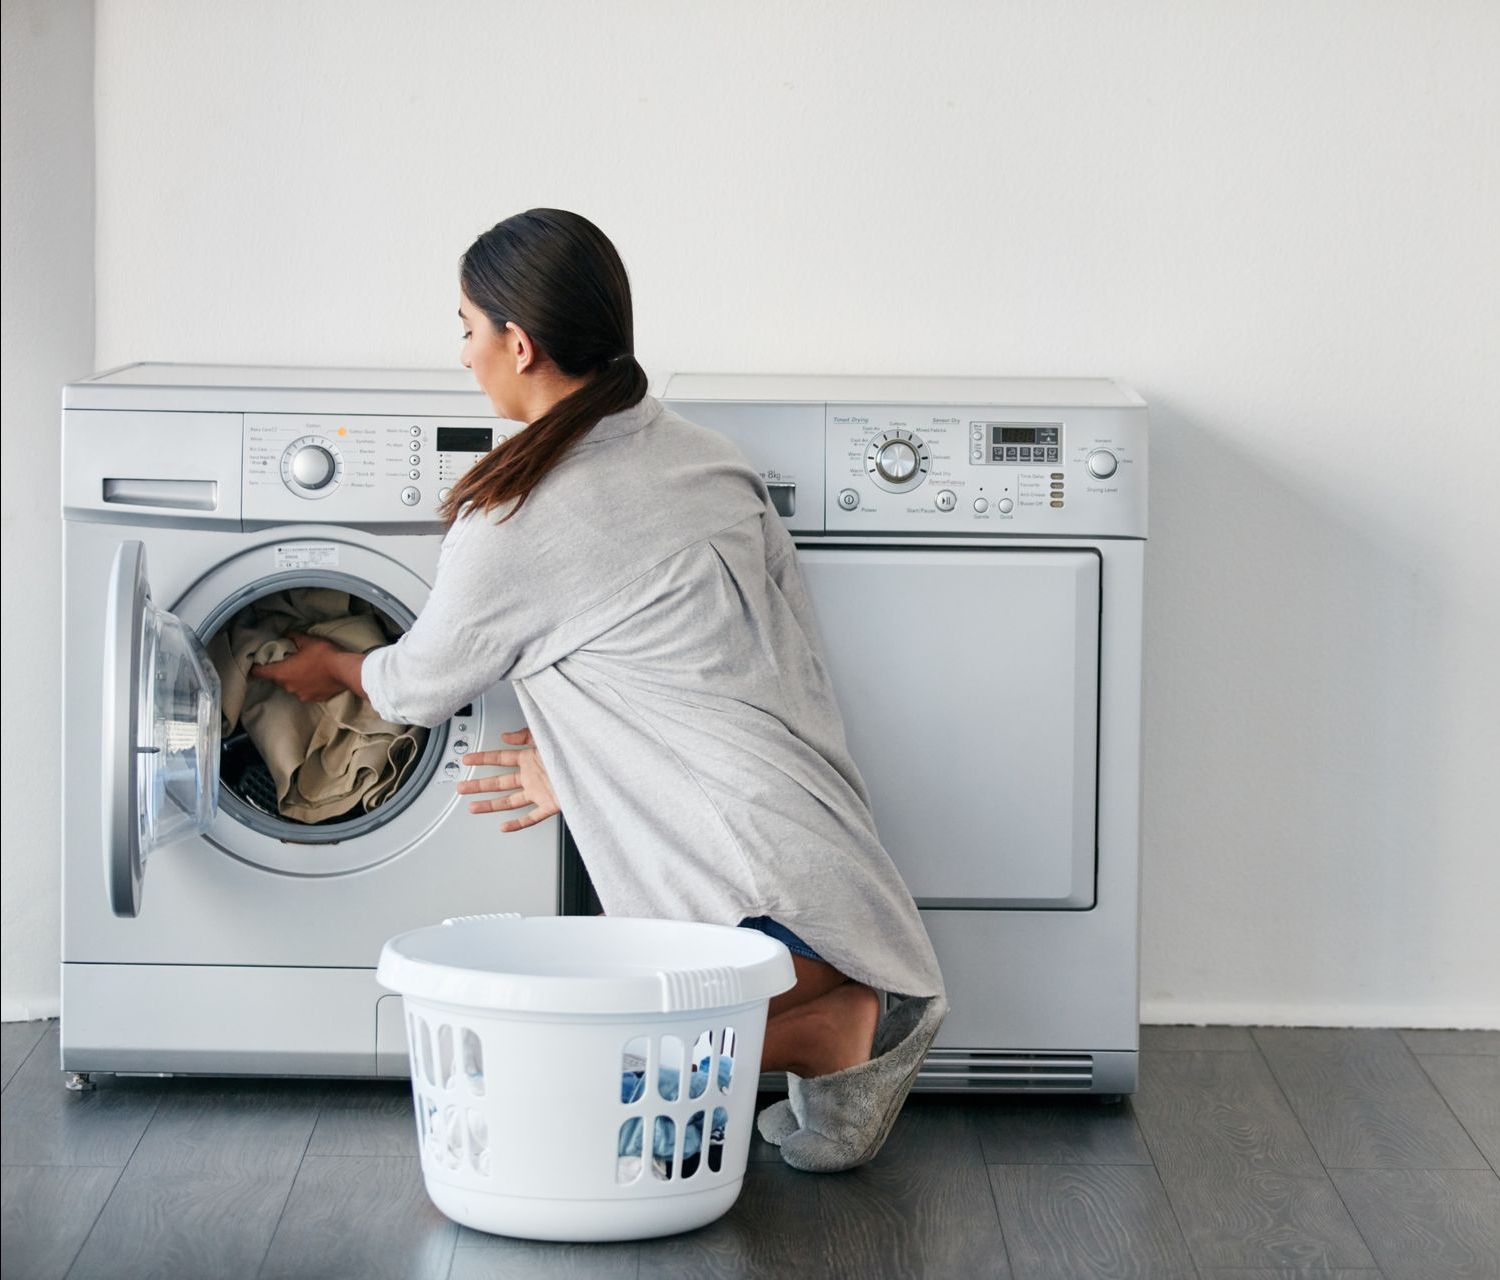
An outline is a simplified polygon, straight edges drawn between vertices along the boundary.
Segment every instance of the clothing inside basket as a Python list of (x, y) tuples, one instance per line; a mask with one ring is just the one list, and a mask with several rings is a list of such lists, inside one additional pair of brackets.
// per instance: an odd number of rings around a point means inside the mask
[[(714, 1116), (709, 1135), (711, 1166), (716, 1167), (712, 1144), (722, 1144), (725, 1134), (718, 1120), (726, 1114), (722, 1107), (715, 1107), (709, 1099), (707, 1087), (710, 1071), (710, 1057), (704, 1056), (691, 1067), (689, 1098), (704, 1098), (705, 1110)], [(652, 1135), (652, 1156), (656, 1171), (662, 1178), (670, 1178), (675, 1151), (675, 1128), (667, 1117), (657, 1116), (654, 1121)], [(621, 1103), (641, 1102), (646, 1097), (646, 1067), (643, 1060), (627, 1055), (621, 1075)], [(618, 1154), (622, 1161), (639, 1159), (642, 1151), (641, 1118), (633, 1117), (623, 1124), (619, 1135)], [(684, 1129), (682, 1155), (685, 1172), (689, 1165), (696, 1165), (704, 1140), (702, 1127), (689, 1124)], [(662, 1065), (658, 1070), (658, 1091), (663, 1101), (676, 1102), (680, 1095), (680, 1071)], [(716, 1071), (719, 1097), (728, 1089), (733, 1074), (733, 1058), (720, 1054)], [(633, 1180), (633, 1169), (621, 1174), (621, 1181)]]

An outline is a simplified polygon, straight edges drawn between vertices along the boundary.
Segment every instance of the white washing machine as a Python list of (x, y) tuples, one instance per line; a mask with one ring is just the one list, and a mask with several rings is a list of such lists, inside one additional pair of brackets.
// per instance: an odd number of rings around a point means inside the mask
[(729, 435), (763, 475), (797, 545), (854, 758), (868, 786), (879, 831), (919, 905), (943, 969), (952, 1010), (917, 1080), (922, 1089), (1129, 1092), (1136, 1088), (1138, 1036), (1138, 893), (1142, 597), (1147, 508), (1147, 409), (1138, 395), (1111, 380), (715, 376), (677, 375), (663, 398), (686, 417)]
[(423, 606), (435, 573), (441, 531), (433, 510), (444, 489), (505, 431), (466, 372), (211, 367), (137, 364), (72, 384), (63, 393), (64, 618), (62, 1067), (69, 1073), (114, 1072), (406, 1075), (400, 1003), (373, 979), (381, 944), (394, 934), (456, 915), (509, 911), (550, 915), (562, 909), (558, 820), (504, 835), (497, 815), (472, 816), (454, 790), (465, 750), (500, 746), (498, 734), (524, 723), (509, 685), (495, 687), (432, 732), (397, 792), (372, 811), (310, 825), (281, 818), (255, 784), (254, 749), (237, 737), (220, 742), (217, 680), (189, 633), (206, 642), (242, 605), (269, 593), (302, 586), (345, 589), (403, 630)]

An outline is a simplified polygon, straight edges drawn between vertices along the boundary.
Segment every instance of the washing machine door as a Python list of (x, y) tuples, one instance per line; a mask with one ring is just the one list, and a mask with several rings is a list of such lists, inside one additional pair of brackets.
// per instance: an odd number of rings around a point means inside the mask
[(218, 676), (194, 631), (152, 603), (143, 542), (126, 540), (119, 547), (112, 567), (107, 604), (102, 712), (104, 872), (111, 908), (116, 916), (133, 917), (139, 914), (146, 861), (156, 847), (206, 831), (216, 818), (219, 785), (220, 687)]

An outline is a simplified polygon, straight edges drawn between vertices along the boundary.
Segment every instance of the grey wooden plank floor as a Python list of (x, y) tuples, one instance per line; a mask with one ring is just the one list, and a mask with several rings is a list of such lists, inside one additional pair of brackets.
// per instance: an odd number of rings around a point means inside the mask
[(1025, 1280), (1180, 1277), (1202, 1280), (1430, 1280), (1500, 1278), (1500, 1033), (1209, 1028), (1145, 1028), (1140, 1092), (1116, 1107), (1086, 1099), (914, 1097), (878, 1160), (848, 1175), (799, 1175), (757, 1139), (742, 1197), (727, 1217), (693, 1234), (636, 1244), (567, 1247), (506, 1240), (457, 1228), (431, 1207), (422, 1186), (405, 1083), (106, 1079), (93, 1094), (62, 1090), (53, 1022), (3, 1026), (3, 1278), (10, 1280), (151, 1277), (199, 1280), (410, 1277), (414, 1280), (657, 1277), (1001, 1277)]

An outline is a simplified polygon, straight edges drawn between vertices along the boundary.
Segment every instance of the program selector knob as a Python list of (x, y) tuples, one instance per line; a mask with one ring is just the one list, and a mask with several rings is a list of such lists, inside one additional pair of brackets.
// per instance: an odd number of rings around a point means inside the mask
[(1087, 466), (1090, 473), (1096, 478), (1103, 479), (1111, 477), (1117, 471), (1118, 461), (1115, 455), (1108, 450), (1099, 449), (1090, 453), (1087, 458)]
[(916, 449), (907, 441), (894, 441), (881, 448), (877, 456), (877, 466), (881, 476), (894, 483), (902, 483), (909, 479), (918, 467), (918, 457)]
[(902, 426), (893, 426), (866, 442), (864, 463), (867, 476), (879, 488), (892, 493), (905, 493), (917, 488), (925, 481), (931, 461), (930, 447), (919, 437)]
[(290, 469), (293, 477), (300, 486), (313, 491), (322, 488), (334, 477), (335, 461), (328, 449), (315, 445), (307, 445), (299, 449), (291, 460)]

